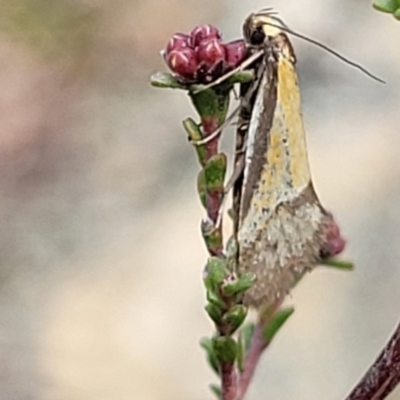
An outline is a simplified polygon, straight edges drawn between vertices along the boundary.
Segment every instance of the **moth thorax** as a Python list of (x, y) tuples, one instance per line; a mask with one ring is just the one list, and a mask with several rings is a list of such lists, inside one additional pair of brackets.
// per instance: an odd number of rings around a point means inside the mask
[(247, 43), (253, 46), (259, 46), (263, 44), (266, 38), (274, 38), (278, 36), (283, 31), (279, 28), (270, 24), (275, 25), (279, 22), (272, 17), (268, 15), (262, 14), (251, 14), (247, 19), (244, 24), (243, 28), (243, 32), (245, 39)]

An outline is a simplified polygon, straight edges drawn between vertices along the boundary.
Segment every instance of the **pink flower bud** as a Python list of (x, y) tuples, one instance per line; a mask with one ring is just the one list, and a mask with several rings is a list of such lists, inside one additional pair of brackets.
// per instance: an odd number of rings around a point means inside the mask
[(205, 64), (206, 68), (210, 68), (214, 66), (221, 61), (225, 59), (226, 55), (226, 51), (224, 46), (219, 39), (215, 38), (210, 38), (212, 39), (203, 40), (199, 45), (197, 49), (197, 55), (199, 62)]
[(181, 49), (190, 47), (189, 39), (190, 39), (188, 35), (181, 33), (175, 33), (171, 38), (168, 43), (166, 47), (166, 54), (167, 54), (173, 50), (179, 50)]
[(225, 44), (226, 55), (226, 59), (227, 63), (230, 68), (234, 68), (238, 66), (246, 57), (247, 53), (247, 49), (245, 44), (243, 40), (237, 40), (232, 42)]
[(190, 79), (194, 78), (198, 67), (198, 63), (196, 53), (193, 49), (189, 48), (184, 48), (177, 50), (171, 50), (167, 57), (167, 63), (172, 71), (184, 78)]
[(327, 244), (327, 248), (324, 252), (326, 256), (334, 256), (340, 253), (344, 250), (346, 243), (345, 239), (341, 235), (338, 225), (333, 221), (332, 221), (327, 230), (326, 234)]
[(200, 26), (196, 27), (189, 33), (191, 46), (195, 47), (199, 46), (202, 41), (206, 39), (216, 38), (217, 39), (221, 39), (221, 35), (217, 28), (211, 25), (203, 25), (205, 26)]

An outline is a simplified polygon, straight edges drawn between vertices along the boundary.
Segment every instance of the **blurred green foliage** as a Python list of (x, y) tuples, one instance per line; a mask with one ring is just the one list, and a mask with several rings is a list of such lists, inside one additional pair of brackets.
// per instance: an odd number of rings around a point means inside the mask
[(400, 0), (377, 0), (373, 3), (373, 7), (378, 10), (383, 12), (390, 13), (397, 19), (400, 20)]

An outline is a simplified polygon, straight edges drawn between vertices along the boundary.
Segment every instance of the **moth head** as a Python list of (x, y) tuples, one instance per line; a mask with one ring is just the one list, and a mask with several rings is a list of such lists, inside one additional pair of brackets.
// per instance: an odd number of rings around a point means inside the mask
[(252, 46), (261, 46), (265, 42), (266, 38), (269, 39), (274, 38), (281, 34), (282, 30), (275, 25), (280, 25), (280, 20), (272, 15), (268, 12), (261, 12), (259, 13), (251, 14), (246, 20), (243, 27), (243, 31), (244, 37), (247, 43)]

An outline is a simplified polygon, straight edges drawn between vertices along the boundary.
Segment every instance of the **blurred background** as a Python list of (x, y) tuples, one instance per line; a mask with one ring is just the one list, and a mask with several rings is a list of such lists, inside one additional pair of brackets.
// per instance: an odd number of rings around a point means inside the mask
[[(328, 45), (387, 80), (387, 85), (379, 84), (315, 46), (294, 38), (314, 183), (324, 205), (334, 213), (349, 244), (343, 257), (355, 261), (357, 269), (350, 274), (321, 268), (305, 278), (289, 299), (297, 310), (263, 358), (247, 399), (343, 399), (379, 352), (400, 318), (400, 96), (400, 23), (390, 16), (373, 11), (369, 1), (331, 0), (276, 1), (188, 0), (155, 1), (151, 0), (0, 0), (0, 347), (0, 399), (8, 400), (212, 400), (207, 384), (216, 381), (198, 344), (200, 337), (211, 334), (212, 326), (202, 309), (205, 303), (201, 277), (206, 255), (198, 225), (203, 214), (195, 189), (196, 159), (181, 127), (181, 119), (195, 114), (184, 92), (150, 88), (149, 75), (165, 68), (159, 53), (173, 33), (206, 23), (218, 25), (227, 41), (240, 37), (242, 23), (249, 13), (272, 5), (291, 28)], [(223, 146), (230, 151), (234, 128), (226, 132)], [(399, 389), (389, 399), (400, 399)]]

